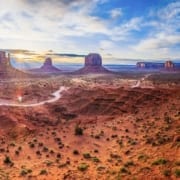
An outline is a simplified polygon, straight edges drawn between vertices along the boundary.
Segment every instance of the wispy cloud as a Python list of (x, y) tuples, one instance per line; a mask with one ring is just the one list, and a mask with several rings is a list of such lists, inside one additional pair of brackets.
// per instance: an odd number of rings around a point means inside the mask
[(122, 16), (123, 14), (123, 12), (121, 8), (114, 8), (116, 9), (112, 9), (110, 12), (110, 16), (114, 19)]

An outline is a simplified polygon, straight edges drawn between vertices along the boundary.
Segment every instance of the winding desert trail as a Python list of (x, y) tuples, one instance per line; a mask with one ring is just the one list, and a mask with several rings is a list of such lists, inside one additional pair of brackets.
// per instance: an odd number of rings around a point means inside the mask
[(141, 87), (141, 83), (147, 79), (151, 74), (148, 74), (146, 75), (137, 81), (136, 84), (131, 86), (131, 88), (134, 88)]
[(46, 103), (51, 103), (55, 102), (60, 99), (62, 94), (61, 93), (69, 88), (66, 88), (68, 87), (62, 86), (59, 88), (60, 89), (51, 94), (55, 97), (50, 98), (52, 99), (42, 101), (37, 103), (32, 103), (28, 104), (22, 103), (16, 103), (12, 102), (14, 103), (7, 101), (3, 101), (1, 98), (0, 101), (0, 106), (5, 106), (20, 107), (33, 107), (43, 105)]

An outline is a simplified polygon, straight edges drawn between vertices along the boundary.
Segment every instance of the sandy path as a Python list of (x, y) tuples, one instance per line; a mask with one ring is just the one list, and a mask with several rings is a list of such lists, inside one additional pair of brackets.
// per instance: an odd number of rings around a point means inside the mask
[(5, 100), (0, 99), (0, 106), (5, 106), (20, 107), (33, 107), (43, 105), (46, 103), (51, 103), (55, 102), (60, 99), (62, 95), (61, 93), (69, 88), (62, 86), (59, 88), (60, 89), (51, 94), (55, 97), (50, 98), (52, 99), (42, 101), (37, 103), (29, 103), (31, 104), (19, 103), (21, 102), (17, 103), (8, 101), (3, 101)]
[(142, 82), (146, 80), (151, 74), (148, 74), (146, 75), (137, 81), (136, 84), (131, 86), (131, 88), (134, 88), (141, 87)]

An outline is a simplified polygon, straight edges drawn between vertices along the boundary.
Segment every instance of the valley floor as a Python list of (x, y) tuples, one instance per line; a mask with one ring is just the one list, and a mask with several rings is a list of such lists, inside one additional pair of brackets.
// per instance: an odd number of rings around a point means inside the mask
[[(112, 180), (129, 179), (135, 180), (176, 179), (180, 178), (180, 99), (179, 82), (153, 81), (152, 77), (146, 76), (125, 79), (118, 76), (114, 77), (108, 76), (79, 76), (65, 77), (61, 76), (55, 77), (49, 80), (41, 80), (27, 84), (27, 82), (20, 82), (16, 86), (23, 91), (24, 100), (26, 103), (38, 98), (42, 100), (47, 97), (60, 86), (65, 86), (70, 88), (66, 91), (62, 92), (62, 97), (53, 103), (47, 103), (43, 105), (34, 107), (15, 107), (1, 106), (0, 111), (0, 179), (21, 180), (19, 179), (46, 180), (60, 180), (64, 179), (71, 180)], [(9, 96), (2, 92), (1, 98), (8, 99), (13, 99), (14, 86), (7, 83)], [(4, 87), (0, 85), (1, 91)]]

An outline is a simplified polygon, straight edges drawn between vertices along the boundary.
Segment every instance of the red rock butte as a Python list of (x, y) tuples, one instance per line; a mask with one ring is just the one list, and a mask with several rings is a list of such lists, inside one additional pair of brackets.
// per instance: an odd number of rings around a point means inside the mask
[(102, 66), (102, 58), (99, 54), (93, 53), (90, 54), (85, 57), (85, 66)]
[(174, 63), (171, 61), (166, 61), (165, 63), (165, 67), (166, 69), (170, 69), (174, 68)]
[(2, 51), (0, 51), (0, 71), (3, 72), (7, 70), (7, 67), (11, 66), (10, 65), (10, 54), (6, 52)]
[(100, 54), (95, 53), (92, 53), (88, 54), (86, 57), (85, 55), (85, 60), (84, 67), (74, 73), (86, 74), (87, 73), (109, 73), (110, 71), (103, 67), (102, 64), (102, 56), (101, 58)]
[(39, 73), (60, 73), (61, 71), (61, 70), (57, 68), (54, 66), (53, 67), (52, 59), (49, 57), (47, 57), (44, 62), (42, 66), (39, 68), (35, 69), (31, 69), (30, 72)]

